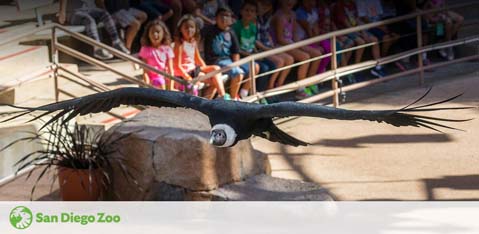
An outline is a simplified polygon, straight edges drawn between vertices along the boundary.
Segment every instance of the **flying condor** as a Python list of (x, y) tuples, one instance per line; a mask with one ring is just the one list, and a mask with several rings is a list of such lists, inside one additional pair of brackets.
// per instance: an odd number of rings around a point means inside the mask
[(432, 90), (430, 89), (420, 98), (411, 104), (401, 109), (393, 110), (347, 110), (319, 105), (294, 102), (285, 102), (268, 105), (220, 100), (209, 100), (184, 93), (144, 88), (124, 88), (86, 96), (34, 108), (11, 106), (23, 110), (17, 115), (2, 122), (6, 122), (35, 111), (43, 111), (44, 113), (31, 120), (59, 111), (56, 115), (43, 126), (45, 126), (65, 116), (62, 121), (66, 122), (78, 115), (83, 115), (93, 113), (106, 112), (121, 105), (144, 105), (160, 107), (174, 107), (189, 108), (199, 111), (208, 116), (211, 125), (210, 140), (211, 144), (218, 147), (231, 147), (241, 140), (247, 139), (253, 135), (265, 138), (273, 142), (295, 146), (307, 146), (307, 143), (287, 134), (278, 128), (273, 122), (273, 118), (279, 117), (304, 116), (343, 120), (366, 120), (390, 124), (397, 127), (410, 126), (428, 128), (440, 132), (438, 128), (456, 129), (445, 125), (440, 122), (463, 122), (468, 120), (445, 119), (418, 115), (413, 113), (447, 110), (471, 109), (475, 107), (460, 107), (438, 108), (434, 106), (456, 99), (460, 95), (441, 101), (425, 105), (413, 106), (423, 99)]

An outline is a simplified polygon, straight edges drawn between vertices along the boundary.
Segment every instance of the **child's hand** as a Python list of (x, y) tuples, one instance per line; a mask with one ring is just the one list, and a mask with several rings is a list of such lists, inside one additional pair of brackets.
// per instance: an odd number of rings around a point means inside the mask
[(57, 13), (58, 22), (63, 25), (64, 24), (66, 23), (66, 16), (64, 12), (61, 12)]

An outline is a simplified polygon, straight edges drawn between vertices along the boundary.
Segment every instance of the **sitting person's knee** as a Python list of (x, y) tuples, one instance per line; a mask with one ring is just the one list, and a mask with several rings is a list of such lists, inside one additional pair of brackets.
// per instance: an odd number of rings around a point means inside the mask
[(365, 41), (363, 39), (358, 37), (359, 38), (356, 38), (355, 42), (357, 45), (361, 45), (365, 44)]
[(308, 53), (302, 52), (301, 51), (297, 54), (299, 55), (297, 56), (299, 61), (302, 61), (310, 59), (311, 57)]
[(148, 17), (148, 16), (145, 12), (141, 11), (140, 11), (137, 16), (137, 18), (141, 23), (145, 23), (147, 21)]
[(131, 22), (129, 26), (133, 28), (138, 29), (141, 27), (142, 23), (138, 20), (135, 20)]
[(294, 58), (292, 56), (286, 55), (288, 56), (285, 56), (284, 62), (285, 60), (285, 65), (290, 65), (294, 63)]

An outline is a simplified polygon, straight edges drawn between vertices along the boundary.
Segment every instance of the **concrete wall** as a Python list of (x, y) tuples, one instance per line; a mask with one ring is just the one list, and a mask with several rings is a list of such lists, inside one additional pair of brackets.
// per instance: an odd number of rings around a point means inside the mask
[[(24, 156), (28, 154), (37, 150), (42, 149), (42, 146), (36, 142), (21, 142), (1, 152), (0, 153), (0, 179), (13, 174), (18, 168), (13, 166), (16, 162)], [(0, 126), (0, 148), (2, 148), (14, 141), (23, 137), (31, 136), (32, 135), (25, 132), (36, 132), (39, 127), (34, 124), (26, 124), (14, 125), (10, 124), (10, 126)]]

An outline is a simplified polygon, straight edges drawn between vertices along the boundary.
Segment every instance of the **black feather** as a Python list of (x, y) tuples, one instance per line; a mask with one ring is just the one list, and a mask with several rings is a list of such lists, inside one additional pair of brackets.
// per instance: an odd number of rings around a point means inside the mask
[(266, 134), (258, 135), (273, 142), (278, 142), (282, 144), (294, 146), (296, 147), (301, 146), (306, 146), (310, 144), (296, 138), (286, 133), (273, 124), (271, 124), (268, 130), (268, 134)]
[(459, 98), (462, 94), (456, 95), (450, 98), (429, 104), (412, 107), (412, 106), (425, 98), (430, 93), (431, 89), (428, 89), (427, 92), (418, 99), (405, 107), (397, 110), (379, 110), (375, 111), (357, 110), (347, 110), (325, 106), (292, 102), (286, 102), (269, 105), (262, 105), (257, 108), (255, 113), (260, 118), (289, 117), (292, 116), (304, 116), (324, 118), (328, 119), (347, 120), (365, 120), (379, 122), (383, 122), (397, 127), (408, 126), (433, 128), (437, 127), (456, 130), (462, 130), (442, 124), (436, 123), (437, 121), (442, 122), (465, 122), (472, 119), (449, 119), (410, 114), (410, 112), (436, 111), (447, 110), (459, 110), (472, 109), (477, 107), (455, 107), (433, 108), (427, 108), (448, 102)]

